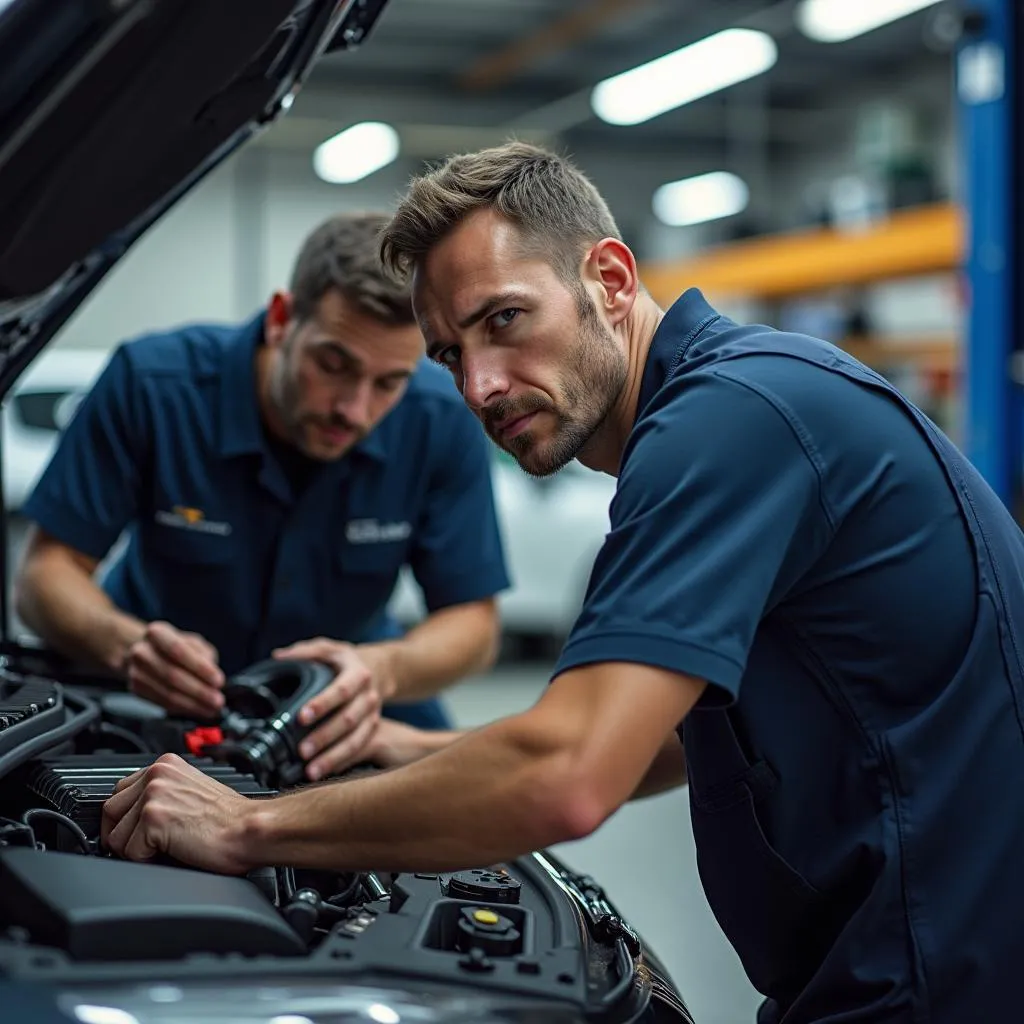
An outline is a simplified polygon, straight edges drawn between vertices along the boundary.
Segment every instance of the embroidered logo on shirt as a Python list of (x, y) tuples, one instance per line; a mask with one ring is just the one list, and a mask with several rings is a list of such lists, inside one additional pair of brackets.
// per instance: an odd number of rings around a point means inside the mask
[(350, 544), (369, 544), (400, 541), (409, 537), (412, 531), (412, 527), (410, 523), (402, 521), (381, 523), (376, 519), (349, 520), (346, 526), (346, 538)]
[(170, 511), (159, 510), (154, 514), (155, 521), (163, 525), (192, 531), (225, 536), (232, 532), (231, 523), (207, 520), (203, 511), (198, 508), (176, 505)]

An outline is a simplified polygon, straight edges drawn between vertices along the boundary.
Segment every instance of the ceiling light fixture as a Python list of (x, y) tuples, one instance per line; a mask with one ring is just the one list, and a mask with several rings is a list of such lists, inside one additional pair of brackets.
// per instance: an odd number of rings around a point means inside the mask
[(314, 170), (322, 180), (335, 184), (347, 184), (359, 181), (394, 161), (397, 157), (400, 149), (398, 133), (392, 126), (379, 122), (363, 122), (350, 127), (321, 143), (314, 152), (313, 161)]
[(802, 0), (795, 14), (796, 23), (801, 32), (810, 38), (820, 42), (843, 42), (936, 4), (941, 0)]
[(743, 180), (731, 172), (713, 172), (702, 175), (664, 184), (655, 191), (652, 201), (653, 211), (660, 221), (669, 226), (690, 226), (735, 215), (746, 209), (749, 201), (749, 188)]
[(637, 124), (765, 72), (775, 64), (778, 56), (777, 47), (771, 36), (756, 30), (730, 28), (601, 82), (592, 90), (591, 105), (597, 117), (616, 126)]

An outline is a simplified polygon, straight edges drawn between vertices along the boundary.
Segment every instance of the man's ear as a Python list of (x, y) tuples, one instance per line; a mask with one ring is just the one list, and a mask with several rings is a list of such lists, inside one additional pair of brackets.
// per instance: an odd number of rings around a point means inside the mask
[(275, 347), (280, 346), (288, 335), (294, 311), (294, 304), (292, 294), (286, 291), (277, 291), (272, 296), (267, 307), (264, 324), (264, 342), (269, 347)]
[(585, 255), (582, 270), (584, 283), (595, 299), (598, 309), (613, 328), (625, 320), (634, 305), (639, 289), (639, 276), (634, 255), (622, 241), (612, 238), (605, 238), (590, 248)]

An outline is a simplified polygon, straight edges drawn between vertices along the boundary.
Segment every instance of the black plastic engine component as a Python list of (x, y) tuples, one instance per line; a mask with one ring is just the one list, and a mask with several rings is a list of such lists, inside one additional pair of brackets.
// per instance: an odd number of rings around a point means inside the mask
[(43, 733), (64, 719), (61, 687), (51, 680), (30, 676), (15, 676), (7, 674), (0, 676), (0, 755)]
[[(117, 754), (103, 756), (75, 755), (42, 759), (20, 770), (15, 780), (21, 783), (23, 807), (40, 807), (52, 809), (68, 817), (90, 837), (99, 836), (103, 804), (109, 798), (118, 782), (155, 760), (155, 755)], [(273, 796), (275, 791), (264, 788), (251, 776), (240, 772), (228, 765), (217, 763), (207, 758), (186, 757), (189, 761), (208, 775), (245, 796), (256, 797)], [(72, 844), (64, 833), (55, 842), (56, 849), (72, 849)]]
[(442, 900), (435, 904), (427, 921), (420, 940), (424, 948), (453, 952), (471, 953), (476, 948), (493, 957), (511, 957), (532, 951), (535, 944), (535, 913), (519, 907), (510, 907), (504, 910), (491, 906), (467, 905), (460, 902)]
[(104, 858), (13, 848), (0, 849), (0, 920), (4, 925), (25, 928), (33, 942), (56, 945), (80, 961), (122, 961), (163, 960), (201, 953), (239, 953), (243, 955), (301, 956), (307, 951), (304, 942), (251, 883), (243, 879), (157, 865), (127, 863)]
[(511, 956), (522, 951), (522, 934), (508, 917), (490, 908), (463, 907), (458, 920), (458, 935), (456, 941), (456, 949), (468, 952), (477, 947), (492, 956)]
[(224, 736), (224, 741), (209, 748), (210, 755), (254, 776), (264, 784), (282, 788), (298, 783), (303, 778), (304, 764), (297, 747), (311, 727), (299, 724), (298, 714), (304, 705), (333, 679), (335, 672), (329, 666), (313, 661), (268, 659), (227, 680), (224, 687), (225, 710), (221, 726)]
[(475, 869), (470, 871), (456, 873), (450, 877), (447, 887), (449, 898), (513, 904), (519, 903), (521, 883), (507, 874), (497, 871), (482, 869)]

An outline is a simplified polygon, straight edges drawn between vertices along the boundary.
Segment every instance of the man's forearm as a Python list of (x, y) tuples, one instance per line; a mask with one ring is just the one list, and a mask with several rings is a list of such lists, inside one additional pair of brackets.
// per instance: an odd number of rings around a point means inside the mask
[(104, 671), (121, 674), (127, 648), (144, 634), (145, 623), (118, 610), (85, 570), (57, 554), (43, 553), (23, 566), (16, 588), (16, 608), (21, 620), (49, 646), (75, 660)]
[(481, 601), (443, 609), (430, 615), (400, 639), (361, 646), (370, 657), (375, 649), (386, 655), (394, 690), (388, 699), (395, 701), (411, 701), (430, 697), (464, 676), (484, 670), (492, 664), (497, 652), (499, 628), (493, 601)]
[(368, 778), (322, 785), (253, 805), (247, 821), (240, 823), (239, 855), (266, 864), (279, 864), (339, 870), (451, 870), (504, 860), (576, 836), (578, 829), (565, 809), (571, 768), (566, 752), (554, 737), (549, 741), (526, 725), (526, 714), (468, 733), (422, 761)]
[[(634, 800), (656, 795), (687, 785), (686, 765), (683, 745), (674, 732), (666, 741), (630, 799)], [(393, 744), (389, 749), (394, 760), (387, 762), (395, 766), (408, 764), (426, 757), (441, 750), (467, 735), (469, 730), (428, 730), (412, 728), (402, 732), (401, 745)]]

